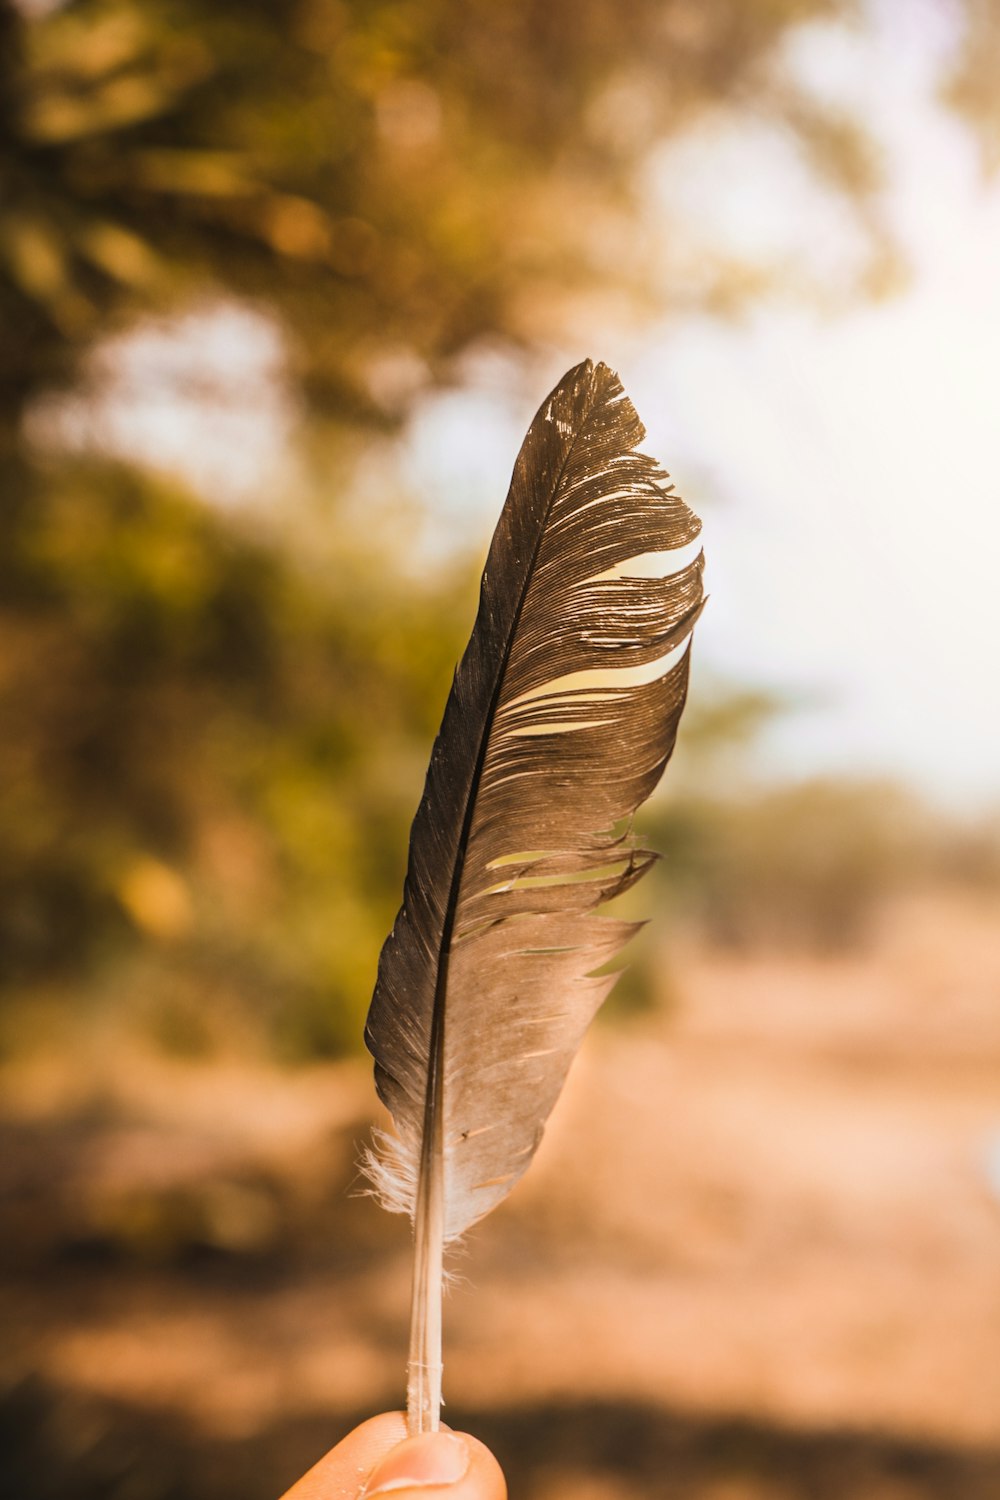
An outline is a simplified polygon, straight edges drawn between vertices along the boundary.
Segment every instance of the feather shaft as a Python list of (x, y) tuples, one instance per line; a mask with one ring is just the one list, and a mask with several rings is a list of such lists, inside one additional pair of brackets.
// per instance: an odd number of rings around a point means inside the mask
[(444, 1267), (444, 1190), (441, 1110), (428, 1107), (433, 1118), (425, 1137), (427, 1144), (421, 1170), (414, 1230), (414, 1261), (407, 1394), (407, 1418), (410, 1435), (437, 1430), (440, 1424), (441, 1389), (443, 1368), (442, 1351), (442, 1302)]

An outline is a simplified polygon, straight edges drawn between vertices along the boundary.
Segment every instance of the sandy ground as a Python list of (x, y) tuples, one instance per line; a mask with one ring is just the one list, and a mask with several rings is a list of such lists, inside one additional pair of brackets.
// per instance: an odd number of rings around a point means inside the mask
[[(870, 952), (843, 959), (719, 955), (681, 946), (668, 954), (670, 1013), (592, 1032), (531, 1172), (507, 1204), (470, 1236), (447, 1307), (446, 1387), (453, 1415), (490, 1437), (531, 1500), (606, 1500), (655, 1495), (731, 1500), (798, 1497), (997, 1500), (1000, 1494), (1000, 946), (993, 908), (936, 896), (888, 910)], [(191, 1066), (92, 1055), (7, 1069), (0, 1178), (5, 1207), (2, 1367), (15, 1438), (18, 1495), (271, 1495), (357, 1414), (400, 1403), (409, 1275), (405, 1227), (349, 1192), (372, 1095), (365, 1070), (347, 1066), (293, 1075), (236, 1064)], [(82, 1455), (80, 1465), (36, 1459), (42, 1429)], [(108, 1434), (130, 1435), (132, 1458), (108, 1477), (93, 1455), (117, 1451)], [(224, 1450), (250, 1465), (237, 1486), (215, 1471)]]

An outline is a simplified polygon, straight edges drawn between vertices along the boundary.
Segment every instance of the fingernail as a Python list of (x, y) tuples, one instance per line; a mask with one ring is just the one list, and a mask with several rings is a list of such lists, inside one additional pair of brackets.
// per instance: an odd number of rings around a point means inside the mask
[(466, 1443), (459, 1437), (439, 1431), (419, 1435), (405, 1440), (390, 1452), (374, 1470), (363, 1493), (363, 1499), (411, 1488), (451, 1485), (461, 1479), (469, 1468), (470, 1456)]

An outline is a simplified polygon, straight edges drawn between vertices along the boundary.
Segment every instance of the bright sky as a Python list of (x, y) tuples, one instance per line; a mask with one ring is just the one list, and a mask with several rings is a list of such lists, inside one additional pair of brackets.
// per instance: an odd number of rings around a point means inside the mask
[[(1000, 480), (998, 370), (1000, 359), (1000, 185), (985, 191), (969, 138), (933, 101), (933, 82), (946, 36), (929, 25), (901, 32), (897, 21), (866, 40), (839, 42), (819, 29), (800, 43), (797, 61), (814, 83), (857, 104), (885, 146), (892, 173), (891, 215), (913, 258), (913, 283), (905, 295), (832, 321), (764, 308), (743, 328), (694, 323), (651, 344), (630, 379), (654, 443), (679, 476), (708, 470), (719, 504), (705, 508), (713, 599), (699, 632), (698, 650), (721, 668), (826, 701), (789, 719), (771, 746), (782, 768), (884, 770), (914, 780), (937, 798), (963, 807), (1000, 798), (1000, 693), (995, 659), (1000, 638)], [(765, 216), (769, 191), (765, 172), (753, 206)]]
[[(1000, 187), (984, 188), (969, 138), (934, 102), (933, 86), (949, 37), (932, 7), (910, 0), (903, 31), (898, 7), (875, 5), (876, 29), (863, 38), (820, 26), (800, 33), (788, 62), (817, 88), (858, 107), (885, 148), (891, 175), (890, 213), (912, 256), (913, 278), (906, 293), (833, 319), (767, 304), (738, 326), (697, 318), (599, 348), (579, 349), (616, 365), (649, 430), (647, 447), (667, 464), (686, 497), (704, 514), (710, 604), (698, 629), (695, 660), (728, 677), (786, 690), (803, 704), (774, 731), (765, 749), (775, 773), (801, 775), (828, 770), (892, 775), (913, 782), (937, 800), (965, 809), (1000, 800), (1000, 704), (995, 659), (1000, 635)], [(725, 135), (689, 144), (660, 164), (664, 214), (715, 214), (710, 233), (752, 253), (797, 242), (804, 215), (831, 211), (808, 198), (782, 150)], [(427, 493), (478, 494), (510, 463), (527, 410), (499, 423), (487, 368), (481, 395), (441, 400), (414, 434), (413, 450)], [(482, 446), (474, 457), (461, 433), (473, 427)], [(830, 255), (852, 253), (847, 234)]]

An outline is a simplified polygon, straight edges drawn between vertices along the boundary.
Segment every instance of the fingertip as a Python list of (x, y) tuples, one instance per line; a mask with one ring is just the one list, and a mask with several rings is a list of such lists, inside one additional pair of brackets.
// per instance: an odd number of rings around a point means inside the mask
[(359, 1494), (367, 1478), (388, 1452), (400, 1444), (407, 1436), (406, 1416), (401, 1411), (378, 1415), (363, 1422), (327, 1453), (283, 1496), (281, 1500), (339, 1500), (346, 1494)]
[(392, 1449), (375, 1468), (362, 1492), (363, 1500), (435, 1500), (506, 1500), (506, 1485), (496, 1458), (479, 1440), (468, 1434), (441, 1430), (409, 1438)]
[[(501, 1500), (507, 1500), (507, 1488), (505, 1478), (498, 1461), (489, 1448), (474, 1436), (467, 1434), (461, 1434), (470, 1449), (470, 1465), (466, 1480), (472, 1487), (468, 1490), (468, 1500)], [(461, 1500), (465, 1500), (464, 1490)]]

